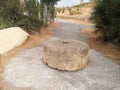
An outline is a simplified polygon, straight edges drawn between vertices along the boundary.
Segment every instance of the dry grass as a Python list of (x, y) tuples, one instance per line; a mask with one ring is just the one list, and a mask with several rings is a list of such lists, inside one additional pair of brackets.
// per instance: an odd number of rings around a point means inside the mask
[(120, 51), (118, 51), (116, 46), (114, 44), (110, 43), (106, 43), (102, 41), (99, 37), (100, 37), (100, 34), (96, 34), (94, 33), (95, 29), (93, 28), (86, 28), (82, 30), (81, 31), (81, 32), (87, 34), (87, 35), (89, 39), (89, 44), (90, 48), (92, 48), (96, 49), (96, 50), (101, 52), (105, 54), (107, 56), (111, 58), (117, 62), (119, 65), (120, 63), (120, 59), (119, 61), (120, 57)]
[(41, 30), (37, 33), (33, 34), (29, 37), (27, 41), (20, 46), (19, 46), (8, 52), (2, 55), (1, 54), (1, 58), (0, 62), (1, 60), (0, 67), (0, 71), (2, 71), (3, 70), (5, 65), (9, 62), (11, 58), (15, 56), (17, 54), (26, 49), (38, 46), (40, 46), (40, 45), (43, 41), (47, 39), (51, 36), (54, 29), (54, 28), (58, 27), (58, 24), (56, 23), (54, 23), (50, 25), (46, 28), (41, 28)]
[[(87, 4), (82, 7), (78, 9), (81, 9), (79, 10), (79, 14), (75, 13), (76, 11), (76, 7), (75, 9), (74, 7), (70, 10), (75, 11), (75, 12), (73, 12), (73, 15), (70, 15), (69, 11), (66, 9), (64, 13), (57, 13), (57, 18), (68, 20), (68, 21), (81, 24), (91, 24), (90, 20), (89, 22), (89, 16), (90, 18), (92, 11), (93, 13), (93, 6), (91, 4)], [(77, 10), (77, 12), (78, 12), (78, 11)]]

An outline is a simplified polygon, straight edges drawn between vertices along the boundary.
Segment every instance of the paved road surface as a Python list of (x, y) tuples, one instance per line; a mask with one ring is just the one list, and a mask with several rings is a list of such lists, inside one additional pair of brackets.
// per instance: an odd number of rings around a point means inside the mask
[[(35, 47), (31, 49), (28, 49), (22, 52), (11, 60), (11, 61), (5, 68), (4, 74), (3, 76), (5, 84), (7, 84), (7, 90), (120, 90), (120, 66), (114, 62), (109, 58), (108, 58), (99, 52), (96, 51), (92, 49), (90, 49), (89, 56), (89, 62), (87, 66), (87, 67), (82, 70), (79, 70), (74, 72), (58, 71), (54, 69), (50, 68), (41, 61), (42, 59), (42, 48), (41, 46), (39, 47)], [(60, 25), (60, 26), (54, 33), (53, 37), (65, 39), (75, 39), (85, 41), (87, 44), (87, 36), (84, 35), (79, 33), (79, 31), (80, 29), (86, 27), (90, 27), (88, 26), (77, 24), (69, 23), (63, 20), (57, 20), (57, 21)]]

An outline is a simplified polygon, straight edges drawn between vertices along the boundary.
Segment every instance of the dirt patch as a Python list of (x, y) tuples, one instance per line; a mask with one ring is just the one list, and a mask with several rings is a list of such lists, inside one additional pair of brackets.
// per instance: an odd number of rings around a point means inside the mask
[(102, 41), (99, 37), (100, 37), (100, 34), (96, 34), (94, 33), (95, 29), (96, 28), (85, 28), (80, 31), (80, 32), (84, 33), (85, 35), (86, 33), (89, 39), (89, 44), (90, 48), (93, 48), (97, 50), (98, 51), (102, 52), (102, 53), (116, 61), (116, 62), (120, 64), (120, 50), (119, 52), (117, 48), (114, 44), (110, 43), (106, 43)]
[(29, 37), (27, 41), (20, 46), (17, 47), (6, 53), (1, 55), (0, 60), (1, 58), (1, 64), (3, 65), (0, 65), (0, 71), (2, 71), (4, 66), (9, 62), (11, 58), (15, 56), (17, 54), (26, 49), (38, 46), (45, 40), (49, 38), (51, 36), (54, 29), (55, 28), (59, 26), (57, 23), (53, 23), (46, 28), (42, 27), (44, 28), (40, 28), (42, 29), (37, 33), (33, 34)]

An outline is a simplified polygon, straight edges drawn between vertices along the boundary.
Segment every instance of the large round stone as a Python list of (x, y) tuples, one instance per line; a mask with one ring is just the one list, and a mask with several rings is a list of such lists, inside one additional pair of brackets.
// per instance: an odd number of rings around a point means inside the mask
[(53, 68), (55, 68), (59, 70), (63, 70), (72, 71), (84, 68), (88, 62), (88, 55), (89, 49), (88, 45), (81, 41), (73, 40), (69, 40), (53, 39), (54, 38), (50, 39), (45, 42), (44, 41), (43, 48), (43, 62), (47, 64), (49, 66)]

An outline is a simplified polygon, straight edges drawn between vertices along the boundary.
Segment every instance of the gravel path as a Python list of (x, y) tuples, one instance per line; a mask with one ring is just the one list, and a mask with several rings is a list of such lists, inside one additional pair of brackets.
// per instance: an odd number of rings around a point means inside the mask
[(92, 25), (77, 24), (71, 23), (61, 19), (57, 19), (56, 22), (58, 22), (60, 25), (59, 29), (58, 27), (57, 30), (56, 29), (53, 36), (58, 38), (67, 39), (72, 39), (81, 40), (87, 43), (87, 36), (84, 34), (80, 34), (80, 30), (81, 28), (92, 27)]
[[(6, 65), (5, 70), (3, 75), (4, 81), (7, 85), (7, 90), (120, 90), (120, 66), (114, 62), (109, 58), (108, 58), (102, 54), (92, 49), (90, 49), (89, 56), (89, 62), (87, 66), (87, 67), (82, 70), (77, 71), (73, 72), (58, 71), (50, 68), (41, 61), (42, 59), (42, 47), (34, 47), (36, 48), (29, 49), (22, 52), (18, 55), (14, 57), (8, 65)], [(89, 27), (89, 26), (82, 25), (69, 23), (65, 21), (61, 20), (57, 20), (58, 23), (60, 23), (60, 27), (55, 31), (53, 37), (61, 38), (66, 39), (75, 39), (85, 41), (87, 44), (87, 37), (84, 35), (79, 33), (80, 28)]]

